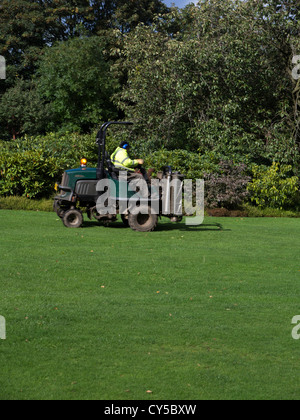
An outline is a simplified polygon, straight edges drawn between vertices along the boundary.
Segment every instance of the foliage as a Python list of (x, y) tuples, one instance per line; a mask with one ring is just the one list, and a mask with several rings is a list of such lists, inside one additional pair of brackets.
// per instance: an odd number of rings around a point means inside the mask
[[(277, 144), (283, 138), (293, 138), (293, 150), (297, 150), (296, 140), (293, 136), (294, 126), (292, 122), (293, 106), (292, 93), (295, 84), (290, 77), (291, 60), (292, 48), (288, 29), (290, 22), (288, 14), (269, 8), (261, 9), (256, 2), (220, 1), (201, 1), (200, 6), (190, 6), (182, 11), (174, 9), (168, 16), (159, 17), (156, 26), (148, 27), (141, 25), (127, 36), (116, 69), (128, 73), (128, 82), (123, 86), (122, 95), (116, 95), (116, 102), (128, 117), (136, 121), (138, 134), (145, 138), (152, 138), (157, 146), (203, 152), (213, 150), (232, 158), (235, 153), (250, 155), (260, 164), (266, 160), (271, 164), (269, 143), (270, 137)], [(279, 35), (279, 41), (274, 46), (272, 26), (265, 23), (274, 20), (282, 27), (288, 28)], [(295, 161), (295, 157), (288, 154), (289, 148), (285, 141), (281, 146), (281, 156), (288, 156)], [(274, 131), (274, 124), (281, 122), (280, 139)]]
[(96, 133), (83, 135), (76, 133), (67, 133), (63, 135), (56, 133), (50, 133), (46, 135), (32, 137), (26, 136), (10, 142), (0, 142), (0, 148), (11, 153), (18, 152), (33, 151), (38, 150), (63, 162), (67, 169), (73, 167), (78, 164), (81, 158), (86, 157), (91, 164), (96, 164), (97, 160), (97, 147), (95, 142), (96, 138)]
[(165, 13), (169, 10), (164, 3), (160, 0), (133, 0), (129, 2), (128, 0), (119, 0), (115, 2), (116, 6), (112, 21), (114, 28), (119, 28), (122, 34), (128, 33), (130, 31), (135, 28), (138, 24), (142, 23), (150, 26), (153, 22), (154, 18), (157, 14), (161, 14)]
[(190, 179), (194, 180), (203, 178), (205, 172), (213, 172), (217, 170), (220, 156), (212, 152), (202, 155), (198, 153), (188, 152), (180, 149), (171, 151), (164, 149), (150, 153), (145, 159), (145, 165), (149, 168), (153, 168), (156, 172), (161, 170), (165, 166), (171, 166), (173, 170), (182, 173), (186, 179)]
[[(262, 208), (266, 207), (281, 208), (292, 207), (296, 208), (298, 204), (298, 178), (292, 175), (291, 166), (275, 164), (271, 167), (253, 165), (253, 179), (250, 184), (249, 170), (250, 166), (238, 160), (234, 162), (226, 160), (226, 157), (214, 152), (208, 152), (204, 154), (190, 152), (178, 149), (171, 151), (163, 149), (148, 154), (138, 156), (145, 157), (145, 167), (155, 169), (154, 175), (165, 166), (170, 165), (174, 171), (179, 171), (188, 179), (205, 179), (205, 198), (207, 207), (225, 207), (229, 209), (238, 207), (249, 198)], [(96, 133), (89, 135), (70, 134), (60, 135), (53, 133), (45, 136), (27, 137), (10, 142), (0, 142), (0, 147), (2, 151), (0, 158), (1, 175), (0, 182), (0, 196), (19, 195), (32, 198), (49, 197), (53, 194), (53, 187), (55, 182), (60, 180), (63, 172), (67, 169), (78, 167), (81, 157), (87, 158), (89, 166), (95, 167), (97, 163), (97, 147), (95, 143)], [(113, 135), (119, 132), (116, 130), (107, 137), (107, 150), (111, 153), (119, 143), (121, 137)], [(130, 152), (136, 157), (135, 149)]]
[(0, 158), (1, 177), (0, 178), (0, 196), (19, 195), (31, 198), (48, 197), (52, 195), (55, 181), (60, 181), (62, 173), (67, 169), (79, 167), (81, 157), (86, 157), (91, 166), (96, 165), (97, 159), (97, 149), (95, 143), (95, 136), (81, 136), (74, 134), (60, 136), (53, 134), (46, 135), (48, 136), (40, 137), (19, 139), (13, 142), (7, 142), (0, 144), (2, 151)]
[(126, 21), (126, 27), (127, 31), (135, 27), (140, 21), (150, 25), (156, 13), (162, 13), (168, 10), (161, 0), (131, 0), (130, 5), (124, 0), (82, 0), (73, 1), (59, 0), (2, 0), (0, 11), (0, 54), (6, 56), (8, 63), (16, 66), (17, 71), (21, 72), (22, 76), (34, 74), (35, 62), (41, 51), (46, 46), (52, 45), (57, 41), (63, 41), (80, 36), (83, 30), (91, 35), (95, 35), (100, 31), (118, 26), (121, 22)]
[[(43, 12), (43, 7), (38, 1), (18, 0), (2, 0), (0, 11), (0, 54), (5, 57), (8, 65), (11, 66), (8, 72), (8, 80), (10, 87), (14, 84), (16, 77), (31, 75), (35, 69), (35, 63), (43, 46), (49, 41), (49, 37), (45, 37), (46, 23), (46, 17)], [(0, 89), (3, 93), (3, 84)]]
[(246, 165), (244, 164), (235, 165), (232, 161), (220, 161), (218, 170), (213, 173), (208, 173), (204, 175), (205, 185), (205, 205), (211, 208), (223, 207), (229, 209), (233, 209), (240, 206), (247, 200), (249, 193), (247, 190), (247, 186), (251, 179), (250, 177), (246, 175), (247, 169)]
[[(88, 132), (97, 117), (105, 118), (112, 115), (111, 111), (116, 109), (111, 106), (110, 97), (115, 91), (115, 85), (112, 77), (108, 78), (108, 74), (110, 63), (109, 59), (104, 60), (102, 53), (103, 49), (102, 40), (104, 35), (107, 45), (107, 49), (111, 50), (111, 43), (110, 31), (116, 29), (121, 37), (133, 29), (138, 23), (143, 22), (150, 26), (154, 19), (155, 13), (163, 13), (168, 10), (161, 0), (132, 0), (129, 6), (126, 0), (80, 0), (76, 1), (56, 0), (2, 0), (0, 10), (0, 55), (5, 57), (7, 65), (7, 79), (0, 82), (0, 95), (17, 86), (19, 78), (29, 82), (33, 79), (40, 78), (38, 71), (40, 59), (46, 50), (48, 63), (45, 67), (45, 72), (49, 69), (55, 86), (59, 83), (52, 73), (55, 66), (59, 67), (59, 76), (63, 76), (64, 66), (56, 55), (58, 51), (57, 42), (62, 42), (60, 49), (61, 54), (71, 54), (69, 40), (78, 40), (77, 44), (80, 63), (77, 63), (74, 51), (73, 58), (67, 55), (67, 64), (68, 74), (62, 79), (66, 84), (66, 98), (62, 99), (62, 92), (58, 92), (61, 98), (57, 98), (46, 82), (44, 93), (50, 102), (55, 99), (54, 103), (55, 119), (54, 117), (55, 130), (80, 127), (84, 132)], [(83, 112), (74, 124), (74, 112), (79, 110), (73, 107), (74, 100), (83, 105), (78, 109)], [(85, 41), (85, 47), (79, 45), (83, 38), (98, 37), (100, 33), (99, 44)], [(1, 128), (1, 137), (7, 137), (7, 130), (11, 129), (4, 124)], [(72, 116), (73, 121), (64, 121), (65, 113)], [(81, 69), (85, 59), (87, 72)], [(26, 129), (25, 133), (30, 135), (34, 132), (30, 129)], [(55, 45), (52, 56), (48, 51)], [(40, 127), (39, 135), (44, 132), (44, 127)], [(86, 46), (87, 56), (82, 52)], [(73, 84), (75, 91), (69, 92)], [(78, 84), (78, 76), (82, 82)], [(1, 104), (4, 109), (6, 104)], [(64, 106), (60, 106), (62, 101)]]
[[(145, 148), (150, 153), (149, 142), (157, 149), (164, 147), (171, 150), (177, 149), (205, 153), (209, 150), (233, 158), (236, 154), (249, 156), (257, 163), (272, 163), (273, 158), (297, 168), (299, 161), (299, 84), (292, 76), (292, 56), (297, 55), (300, 47), (298, 10), (292, 1), (284, 2), (271, 1), (266, 4), (252, 0), (243, 1), (235, 0), (201, 0), (197, 6), (191, 4), (183, 9), (167, 9), (160, 0), (131, 1), (119, 0), (98, 1), (82, 0), (77, 2), (28, 0), (4, 0), (0, 13), (0, 53), (6, 57), (8, 65), (8, 80), (0, 85), (2, 93), (13, 87), (19, 78), (30, 81), (35, 76), (45, 99), (52, 104), (51, 131), (81, 130), (86, 133), (101, 119), (112, 117), (131, 119), (136, 122), (135, 134), (145, 139)], [(28, 135), (33, 133), (30, 127), (24, 130)], [(114, 94), (115, 108), (110, 102)], [(37, 129), (42, 134), (44, 126)], [(37, 71), (42, 56), (42, 63)]]
[(167, 164), (193, 179), (209, 174), (209, 179), (216, 183), (222, 173), (218, 165), (220, 161), (233, 161), (235, 166), (242, 164), (249, 168), (254, 164), (269, 168), (275, 160), (281, 167), (290, 166), (292, 171), (286, 179), (300, 176), (300, 120), (299, 116), (300, 80), (295, 80), (295, 70), (299, 67), (295, 61), (300, 51), (300, 26), (299, 11), (293, 0), (260, 2), (253, 0), (201, 0), (197, 5), (191, 4), (182, 9), (165, 7), (162, 1), (80, 0), (76, 3), (63, 0), (3, 0), (0, 10), (0, 53), (7, 59), (7, 80), (0, 82), (0, 112), (1, 138), (35, 135), (50, 131), (60, 134), (43, 137), (24, 140), (11, 144), (10, 155), (24, 149), (39, 151), (45, 159), (55, 156), (58, 172), (75, 165), (81, 153), (87, 154), (90, 162), (96, 161), (94, 135), (86, 141), (77, 134), (69, 134), (69, 140), (78, 144), (74, 149), (70, 148), (64, 132), (90, 133), (103, 121), (113, 119), (127, 119), (135, 123), (132, 129), (112, 131), (108, 138), (108, 149), (111, 153), (122, 138), (132, 143), (132, 153), (146, 159), (146, 164), (157, 171)]
[(295, 176), (291, 176), (291, 171), (292, 167), (288, 165), (280, 165), (276, 162), (273, 162), (272, 166), (267, 168), (254, 165), (252, 170), (253, 172), (253, 181), (248, 186), (248, 190), (251, 196), (251, 201), (256, 203), (260, 207), (267, 207), (283, 209), (284, 208), (289, 208), (295, 206), (299, 197), (299, 178)]
[(116, 115), (116, 110), (112, 105), (109, 98), (116, 88), (117, 83), (110, 73), (109, 63), (105, 61), (103, 53), (104, 45), (104, 40), (98, 37), (84, 37), (58, 43), (46, 50), (40, 64), (39, 71), (39, 89), (42, 95), (51, 105), (53, 128), (60, 127), (62, 131), (75, 131), (82, 130), (86, 132), (92, 129), (100, 121), (114, 119)]
[(297, 210), (287, 210), (276, 208), (261, 208), (255, 205), (249, 203), (245, 203), (242, 207), (243, 211), (245, 211), (248, 217), (254, 218), (255, 217), (264, 217), (285, 218), (300, 218), (300, 213), (299, 209)]
[(50, 191), (49, 188), (51, 181), (54, 186), (54, 181), (58, 171), (57, 162), (54, 157), (46, 156), (43, 151), (27, 151), (10, 154), (6, 153), (2, 153), (0, 159), (1, 176), (0, 183), (0, 195), (20, 195), (32, 198), (49, 195)]
[(53, 212), (53, 199), (28, 199), (27, 197), (15, 196), (10, 196), (4, 197), (0, 196), (0, 210), (13, 210), (34, 211)]
[(20, 78), (13, 87), (9, 89), (1, 96), (0, 103), (0, 119), (1, 125), (5, 127), (10, 134), (15, 140), (16, 136), (21, 136), (27, 133), (29, 135), (36, 135), (42, 133), (45, 129), (47, 121), (50, 115), (49, 106), (44, 103), (39, 94), (34, 83), (28, 82)]

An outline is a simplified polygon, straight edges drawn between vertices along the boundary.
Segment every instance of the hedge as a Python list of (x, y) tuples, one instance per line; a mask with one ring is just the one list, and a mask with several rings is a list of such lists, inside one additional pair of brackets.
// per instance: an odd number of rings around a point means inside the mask
[[(294, 175), (291, 167), (274, 162), (271, 167), (259, 166), (247, 162), (247, 157), (231, 160), (214, 152), (203, 154), (181, 150), (170, 150), (163, 149), (149, 153), (145, 158), (145, 166), (157, 172), (164, 166), (171, 166), (173, 170), (181, 172), (188, 179), (206, 179), (206, 205), (211, 208), (218, 207), (234, 208), (250, 201), (260, 208), (296, 209), (298, 212), (300, 207), (299, 190), (299, 179)], [(80, 135), (72, 133), (61, 136), (51, 133), (45, 136), (29, 137), (8, 142), (0, 141), (0, 196), (4, 197), (15, 196), (21, 196), (33, 199), (48, 198), (52, 196), (55, 182), (60, 181), (64, 170), (79, 166), (81, 157), (87, 158), (89, 166), (94, 167), (97, 163), (97, 147), (95, 141), (96, 133), (89, 135)], [(119, 142), (120, 138), (107, 137), (107, 149), (111, 154)]]

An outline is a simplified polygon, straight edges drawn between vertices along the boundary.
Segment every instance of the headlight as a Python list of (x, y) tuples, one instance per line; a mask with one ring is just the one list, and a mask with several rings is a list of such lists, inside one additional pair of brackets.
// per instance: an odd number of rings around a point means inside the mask
[(86, 167), (87, 165), (87, 159), (83, 158), (82, 160), (81, 158), (81, 167)]

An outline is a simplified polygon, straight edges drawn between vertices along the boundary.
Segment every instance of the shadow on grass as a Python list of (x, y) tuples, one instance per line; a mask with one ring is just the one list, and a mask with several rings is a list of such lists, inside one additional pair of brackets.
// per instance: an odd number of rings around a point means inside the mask
[[(198, 226), (188, 226), (183, 223), (171, 223), (163, 222), (158, 224), (158, 225), (154, 232), (173, 231), (175, 230), (182, 231), (196, 232), (201, 231), (214, 231), (216, 232), (221, 231), (231, 231), (231, 229), (224, 229), (223, 225), (219, 223), (207, 224), (202, 224)], [(107, 225), (106, 226), (102, 223), (95, 221), (85, 221), (82, 228), (104, 227), (104, 226), (108, 229), (130, 229), (129, 227), (124, 225), (123, 222), (118, 221)]]
[(161, 223), (163, 224), (158, 224), (156, 231), (170, 231), (174, 230), (185, 231), (193, 232), (200, 231), (232, 231), (229, 229), (224, 229), (222, 224), (218, 223), (208, 224), (202, 224), (198, 226), (190, 226), (186, 225), (183, 223)]

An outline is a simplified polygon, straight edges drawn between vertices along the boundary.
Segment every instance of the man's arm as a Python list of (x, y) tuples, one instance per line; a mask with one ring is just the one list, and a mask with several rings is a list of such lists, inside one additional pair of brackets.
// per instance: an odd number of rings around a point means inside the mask
[(143, 165), (144, 164), (144, 160), (142, 159), (137, 159), (133, 160), (129, 158), (129, 156), (128, 155), (126, 159), (122, 164), (126, 167), (131, 168), (135, 168), (139, 165)]

